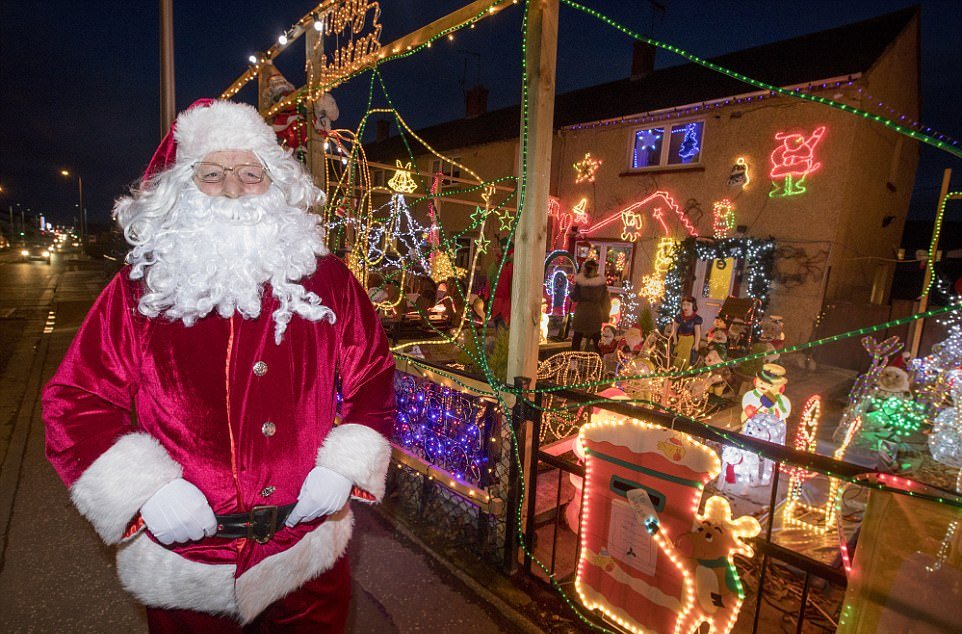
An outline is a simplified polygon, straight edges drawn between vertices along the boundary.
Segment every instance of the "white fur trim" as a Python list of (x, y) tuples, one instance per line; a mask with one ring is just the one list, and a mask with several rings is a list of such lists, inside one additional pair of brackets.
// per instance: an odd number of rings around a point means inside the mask
[(241, 575), (235, 582), (237, 606), (240, 620), (245, 626), (272, 603), (298, 588), (311, 579), (330, 569), (345, 552), (353, 530), (354, 517), (349, 507), (345, 506), (342, 510), (330, 516), (317, 529), (306, 535), (296, 544), (287, 550), (265, 559)]
[(376, 501), (380, 501), (385, 492), (385, 482), (391, 454), (390, 443), (383, 435), (371, 428), (360, 424), (341, 424), (330, 432), (319, 450), (316, 465), (327, 467), (348, 478), (363, 490), (373, 495)]
[(253, 620), (269, 605), (300, 587), (309, 580), (329, 570), (346, 551), (353, 529), (354, 517), (348, 506), (328, 517), (326, 521), (287, 550), (267, 558), (235, 579), (236, 566), (227, 564), (203, 564), (191, 561), (158, 544), (142, 533), (120, 546), (117, 555), (117, 569), (122, 586), (146, 606), (167, 609), (188, 609), (213, 614), (233, 616), (245, 625)]
[(194, 107), (180, 114), (177, 119), (174, 135), (177, 145), (177, 163), (200, 160), (209, 152), (234, 149), (250, 150), (258, 154), (266, 153), (273, 148), (276, 152), (277, 141), (274, 131), (264, 120), (255, 108), (249, 105), (224, 101), (215, 101), (208, 107)]
[(235, 566), (230, 564), (210, 565), (191, 561), (151, 540), (146, 534), (142, 533), (117, 548), (117, 570), (122, 586), (144, 604), (150, 607), (169, 609), (190, 609), (214, 614), (237, 615), (237, 608), (234, 592)]
[(138, 432), (124, 435), (109, 449), (96, 459), (71, 487), (71, 498), (78, 509), (93, 525), (100, 537), (108, 544), (115, 544), (121, 541), (124, 531), (144, 503), (164, 485), (182, 476), (182, 469), (168, 454), (155, 438), (145, 433)]

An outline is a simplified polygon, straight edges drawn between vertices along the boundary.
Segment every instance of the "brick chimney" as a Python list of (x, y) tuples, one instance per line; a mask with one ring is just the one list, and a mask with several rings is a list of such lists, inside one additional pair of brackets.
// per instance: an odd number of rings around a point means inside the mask
[(376, 122), (376, 133), (375, 142), (385, 141), (390, 136), (390, 121), (386, 119), (378, 119)]
[(466, 93), (466, 113), (465, 118), (474, 118), (487, 113), (487, 103), (489, 90), (480, 84), (469, 89)]
[(643, 78), (650, 74), (654, 68), (656, 48), (652, 45), (641, 40), (635, 40), (633, 43), (633, 48), (631, 72), (631, 79), (635, 80)]

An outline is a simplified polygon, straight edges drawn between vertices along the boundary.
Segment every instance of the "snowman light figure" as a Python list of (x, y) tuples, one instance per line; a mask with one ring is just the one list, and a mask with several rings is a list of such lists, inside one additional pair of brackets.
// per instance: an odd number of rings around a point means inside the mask
[[(786, 435), (786, 421), (791, 411), (791, 401), (783, 394), (787, 381), (784, 367), (776, 364), (765, 364), (755, 378), (754, 389), (746, 393), (742, 400), (742, 415), (743, 427), (742, 431), (745, 435), (778, 444), (784, 444)], [(735, 484), (747, 484), (751, 486), (763, 486), (771, 483), (773, 464), (771, 460), (759, 457), (756, 453), (733, 447), (725, 446), (722, 452), (723, 469), (720, 478), (720, 483)]]

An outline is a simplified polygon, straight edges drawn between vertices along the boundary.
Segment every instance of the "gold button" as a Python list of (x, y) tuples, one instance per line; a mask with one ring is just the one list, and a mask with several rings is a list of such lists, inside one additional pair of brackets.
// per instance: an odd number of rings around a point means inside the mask
[(266, 362), (262, 361), (257, 361), (253, 366), (253, 372), (256, 376), (261, 377), (266, 374), (268, 370), (268, 366)]
[(275, 435), (276, 431), (276, 426), (272, 421), (268, 421), (263, 423), (261, 428), (262, 434), (266, 437), (271, 437)]
[(268, 497), (272, 495), (275, 491), (276, 487), (272, 485), (264, 487), (260, 492), (261, 497)]

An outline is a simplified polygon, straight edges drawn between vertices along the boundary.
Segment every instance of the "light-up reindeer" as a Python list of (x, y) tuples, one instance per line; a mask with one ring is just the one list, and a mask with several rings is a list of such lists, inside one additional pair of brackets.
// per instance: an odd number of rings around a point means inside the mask
[[(691, 530), (673, 539), (660, 526), (654, 513), (642, 511), (645, 515), (644, 522), (661, 552), (681, 571), (684, 580), (679, 612), (675, 623), (674, 634), (688, 634), (699, 631), (702, 623), (708, 623), (712, 634), (726, 634), (737, 619), (745, 595), (732, 558), (736, 553), (750, 558), (754, 552), (745, 540), (760, 534), (760, 523), (752, 516), (742, 516), (733, 520), (729, 502), (721, 496), (713, 496), (706, 501), (704, 513), (696, 515)], [(633, 504), (637, 514), (640, 507)], [(633, 497), (638, 493), (630, 492), (629, 496)]]
[(894, 336), (879, 342), (872, 337), (866, 336), (861, 341), (862, 345), (871, 356), (872, 360), (868, 370), (857, 378), (848, 396), (848, 405), (843, 414), (842, 419), (836, 430), (834, 439), (838, 443), (848, 435), (850, 427), (864, 414), (867, 404), (867, 398), (872, 392), (876, 386), (883, 370), (887, 365), (888, 359), (902, 348), (902, 343), (898, 337)]

